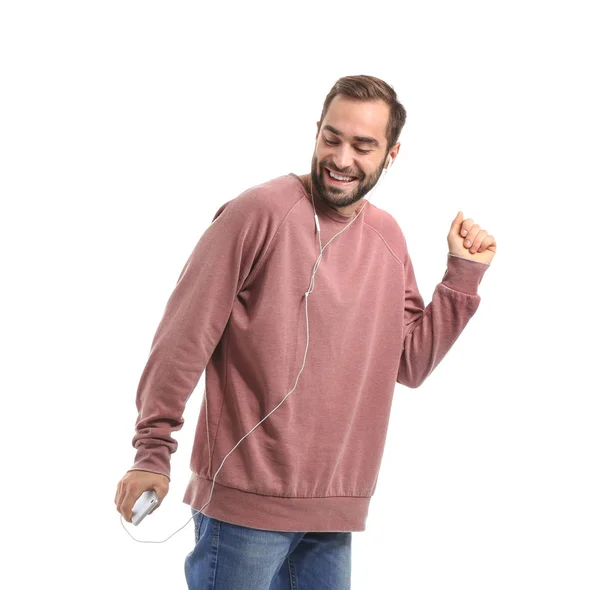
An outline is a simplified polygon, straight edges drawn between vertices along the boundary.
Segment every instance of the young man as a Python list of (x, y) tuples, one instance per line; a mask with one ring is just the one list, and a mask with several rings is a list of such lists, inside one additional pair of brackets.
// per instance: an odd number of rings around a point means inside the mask
[(281, 176), (249, 189), (221, 206), (187, 261), (164, 311), (137, 393), (138, 418), (133, 444), (137, 451), (134, 464), (118, 485), (115, 502), (121, 515), (130, 522), (132, 506), (144, 490), (154, 489), (162, 502), (169, 488), (170, 456), (178, 446), (170, 433), (181, 428), (184, 405), (206, 368), (206, 391), (198, 422), (191, 461), (192, 475), (183, 500), (193, 508), (197, 542), (184, 563), (189, 588), (204, 588), (210, 578), (217, 589), (350, 588), (351, 532), (365, 530), (369, 503), (377, 485), (395, 384), (418, 388), (447, 353), (479, 306), (478, 286), (496, 251), (496, 239), (460, 212), (450, 225), (447, 269), (426, 308), (419, 292), (404, 236), (394, 217), (363, 199), (397, 156), (406, 113), (389, 84), (371, 76), (351, 76), (339, 79), (326, 98), (317, 130), (310, 174)]

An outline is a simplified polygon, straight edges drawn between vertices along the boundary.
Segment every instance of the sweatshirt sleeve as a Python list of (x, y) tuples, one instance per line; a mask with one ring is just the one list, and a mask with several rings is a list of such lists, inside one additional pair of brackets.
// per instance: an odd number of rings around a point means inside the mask
[(407, 252), (404, 263), (405, 279), (404, 344), (400, 359), (397, 382), (411, 388), (418, 388), (441, 361), (454, 343), (478, 308), (480, 300), (477, 290), (483, 275), (490, 265), (450, 254), (447, 257), (447, 268), (442, 280), (435, 288), (431, 302), (425, 307), (417, 286), (414, 269), (410, 257)]
[(136, 400), (138, 415), (132, 445), (137, 450), (131, 471), (138, 470), (154, 472), (170, 477), (170, 455), (176, 451), (178, 443), (170, 434), (182, 428), (185, 404), (196, 386), (226, 327), (235, 299), (266, 247), (272, 221), (267, 214), (259, 194), (245, 193), (219, 207), (211, 224), (198, 241), (182, 270), (175, 287), (168, 301), (152, 342), (151, 349), (137, 389)]

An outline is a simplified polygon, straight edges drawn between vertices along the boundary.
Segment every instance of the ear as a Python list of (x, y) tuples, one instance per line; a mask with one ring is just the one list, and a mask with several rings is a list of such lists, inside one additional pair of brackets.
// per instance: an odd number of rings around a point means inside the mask
[(318, 137), (319, 132), (320, 128), (320, 121), (318, 121), (316, 122), (317, 128), (317, 132), (315, 136), (315, 139), (319, 138)]
[(395, 159), (396, 158), (399, 151), (400, 146), (400, 142), (396, 142), (398, 143), (394, 144), (389, 153), (389, 154), (392, 159), (390, 163), (390, 165), (394, 163)]

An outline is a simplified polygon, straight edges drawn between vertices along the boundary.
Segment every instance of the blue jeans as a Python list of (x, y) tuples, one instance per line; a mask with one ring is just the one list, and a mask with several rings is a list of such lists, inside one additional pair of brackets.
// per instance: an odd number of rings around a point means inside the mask
[(189, 590), (298, 590), (351, 590), (351, 532), (285, 532), (262, 530), (236, 525), (207, 516), (198, 512), (194, 515), (195, 529), (195, 547), (185, 560), (185, 574)]

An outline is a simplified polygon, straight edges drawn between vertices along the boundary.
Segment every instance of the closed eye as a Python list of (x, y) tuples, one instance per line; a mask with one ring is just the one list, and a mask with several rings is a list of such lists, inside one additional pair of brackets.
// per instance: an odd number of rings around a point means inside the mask
[[(355, 148), (358, 153), (365, 154), (369, 153), (373, 150), (364, 150), (359, 148)], [(339, 145), (339, 142), (333, 142), (326, 139), (324, 139), (325, 143), (332, 146), (335, 145)]]

